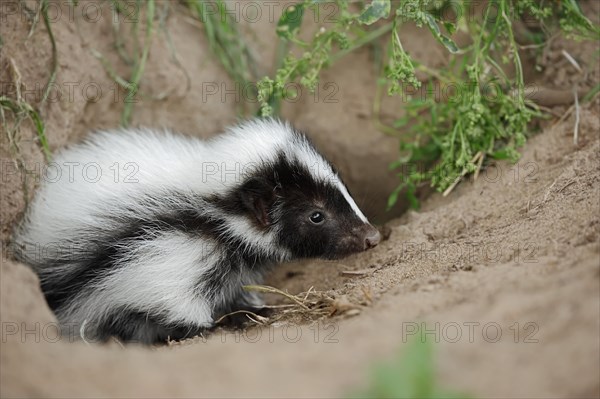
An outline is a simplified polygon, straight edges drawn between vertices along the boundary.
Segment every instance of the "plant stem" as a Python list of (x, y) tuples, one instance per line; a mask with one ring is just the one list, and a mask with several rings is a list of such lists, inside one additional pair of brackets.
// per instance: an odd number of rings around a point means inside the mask
[(339, 51), (331, 56), (332, 64), (348, 54), (365, 45), (377, 39), (382, 36), (391, 31), (393, 27), (393, 23), (391, 22), (382, 26), (377, 29), (370, 32), (364, 36), (356, 40), (353, 46), (347, 49)]
[(125, 127), (129, 125), (135, 96), (137, 92), (141, 78), (145, 68), (145, 64), (148, 56), (152, 38), (153, 30), (154, 7), (155, 5), (154, 0), (148, 0), (146, 11), (146, 34), (143, 51), (141, 56), (137, 61), (136, 66), (133, 72), (131, 80), (129, 83), (129, 91), (126, 96), (121, 123)]

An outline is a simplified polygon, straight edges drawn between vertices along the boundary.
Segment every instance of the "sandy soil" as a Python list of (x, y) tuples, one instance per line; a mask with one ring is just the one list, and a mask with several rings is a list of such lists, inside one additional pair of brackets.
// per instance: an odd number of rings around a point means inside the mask
[[(366, 383), (372, 364), (397, 353), (409, 336), (426, 332), (438, 341), (435, 360), (441, 385), (483, 397), (598, 397), (600, 393), (600, 101), (581, 108), (578, 145), (573, 145), (574, 112), (556, 124), (556, 117), (542, 123), (541, 132), (528, 141), (519, 164), (493, 163), (475, 180), (464, 182), (449, 196), (432, 195), (419, 210), (388, 221), (389, 238), (373, 251), (338, 262), (309, 261), (280, 266), (267, 283), (295, 294), (313, 288), (325, 292), (341, 304), (335, 316), (318, 320), (306, 318), (240, 332), (223, 331), (177, 345), (155, 349), (56, 341), (55, 320), (39, 289), (36, 276), (25, 266), (10, 260), (9, 235), (36, 186), (30, 178), (26, 195), (4, 132), (0, 136), (2, 164), (1, 227), (3, 250), (0, 281), (0, 317), (2, 324), (0, 351), (0, 397), (163, 397), (167, 396), (338, 397)], [(369, 215), (380, 221), (399, 215), (402, 207), (390, 214), (381, 213), (388, 194), (397, 182), (386, 166), (396, 155), (396, 140), (376, 132), (372, 123), (375, 72), (370, 69), (368, 49), (346, 57), (324, 74), (323, 81), (338, 84), (337, 104), (322, 101), (328, 93), (302, 97), (298, 103), (284, 105), (284, 115), (308, 132), (337, 164)], [(236, 120), (236, 101), (207, 96), (203, 84), (216, 82), (235, 87), (221, 68), (208, 54), (202, 32), (194, 22), (176, 12), (166, 22), (183, 67), (192, 74), (192, 90), (185, 91), (185, 75), (171, 60), (163, 36), (157, 34), (141, 89), (151, 93), (170, 92), (166, 101), (141, 100), (134, 109), (134, 124), (166, 126), (205, 138)], [(64, 16), (53, 21), (59, 56), (58, 86), (75, 85), (73, 97), (48, 102), (42, 109), (52, 150), (78, 140), (88, 129), (117, 126), (123, 101), (114, 99), (114, 85), (90, 50), (102, 51), (122, 74), (125, 69), (111, 53), (112, 39), (109, 20), (86, 21), (76, 14), (74, 19)], [(0, 59), (2, 94), (11, 94), (12, 58), (34, 103), (49, 75), (50, 45), (42, 23), (27, 42), (28, 22), (21, 14), (3, 10), (0, 34), (4, 43)], [(530, 79), (553, 89), (570, 90), (575, 83), (585, 88), (598, 83), (597, 44), (574, 43), (558, 37), (543, 55), (544, 70)], [(266, 18), (258, 24), (244, 23), (263, 70), (269, 70), (273, 54), (273, 25)], [(28, 169), (41, 168), (44, 162), (30, 125), (24, 125), (18, 142)], [(423, 62), (443, 63), (443, 52), (422, 50), (433, 45), (413, 28), (407, 28), (408, 44)], [(94, 102), (80, 89), (92, 82), (104, 93)], [(581, 75), (560, 54), (566, 48), (587, 72)], [(552, 108), (558, 116), (567, 112), (570, 104)], [(395, 104), (387, 101), (384, 111), (393, 114)]]

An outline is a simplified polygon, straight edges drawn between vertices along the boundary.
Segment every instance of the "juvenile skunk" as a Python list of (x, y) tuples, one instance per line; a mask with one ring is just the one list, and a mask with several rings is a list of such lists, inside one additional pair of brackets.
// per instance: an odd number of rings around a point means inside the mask
[(208, 141), (162, 132), (129, 129), (94, 133), (86, 141), (62, 151), (48, 168), (56, 168), (43, 182), (14, 237), (18, 257), (37, 271), (47, 301), (62, 325), (90, 340), (106, 340), (113, 335), (126, 342), (150, 343), (193, 336), (212, 326), (217, 318), (233, 311), (258, 309), (263, 305), (257, 294), (244, 291), (242, 285), (261, 283), (264, 274), (276, 263), (307, 257), (338, 258), (374, 247), (380, 240), (379, 232), (367, 221), (333, 167), (317, 151), (306, 136), (285, 123), (270, 118), (245, 122)]

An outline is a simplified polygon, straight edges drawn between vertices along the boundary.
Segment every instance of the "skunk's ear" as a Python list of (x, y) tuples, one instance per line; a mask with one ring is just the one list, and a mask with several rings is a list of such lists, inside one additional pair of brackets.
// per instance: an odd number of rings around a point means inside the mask
[(270, 219), (269, 211), (275, 201), (276, 197), (275, 188), (273, 184), (266, 179), (258, 178), (252, 178), (241, 186), (241, 199), (242, 203), (248, 210), (254, 214), (259, 224), (263, 227), (269, 226), (272, 222)]

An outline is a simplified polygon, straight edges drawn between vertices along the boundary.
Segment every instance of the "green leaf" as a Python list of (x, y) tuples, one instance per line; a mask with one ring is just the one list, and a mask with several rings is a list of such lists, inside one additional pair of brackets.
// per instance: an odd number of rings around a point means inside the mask
[(584, 103), (588, 102), (589, 101), (599, 92), (600, 92), (600, 84), (598, 84), (592, 88), (582, 99), (581, 102)]
[(435, 374), (433, 344), (428, 340), (419, 335), (415, 335), (402, 349), (399, 355), (389, 361), (376, 365), (373, 370), (370, 383), (367, 389), (354, 393), (351, 397), (362, 398), (366, 397), (389, 398), (420, 398), (424, 399), (445, 398), (468, 398), (469, 396), (459, 392), (455, 392), (440, 388)]
[(359, 16), (358, 19), (359, 22), (366, 25), (370, 25), (383, 18), (387, 18), (389, 16), (391, 7), (390, 0), (373, 0), (362, 12)]
[(436, 21), (434, 17), (430, 14), (426, 13), (425, 21), (430, 30), (436, 39), (448, 49), (453, 54), (459, 51), (458, 47), (453, 40), (442, 34)]
[(398, 198), (398, 197), (401, 191), (404, 187), (404, 184), (401, 184), (392, 192), (388, 198), (387, 207), (388, 212), (397, 202)]
[(43, 121), (39, 115), (34, 109), (30, 108), (29, 110), (29, 115), (35, 126), (36, 130), (42, 149), (47, 160), (50, 161), (51, 159), (51, 153), (45, 133), (45, 127)]
[(403, 127), (407, 125), (409, 121), (409, 117), (410, 116), (406, 115), (402, 117), (393, 122), (393, 126), (396, 128), (398, 128)]
[(278, 36), (282, 38), (287, 39), (291, 38), (296, 32), (299, 29), (303, 19), (304, 11), (304, 3), (297, 3), (297, 4), (287, 7), (285, 11), (281, 16), (278, 22), (276, 31)]
[(505, 148), (506, 149), (499, 150), (492, 153), (491, 155), (494, 159), (503, 160), (510, 159), (511, 157), (511, 153)]
[(444, 22), (444, 26), (450, 35), (454, 34), (456, 32), (457, 28), (457, 27), (454, 23), (450, 22)]
[(417, 197), (416, 192), (416, 187), (414, 183), (409, 183), (411, 184), (407, 184), (407, 189), (406, 198), (408, 199), (409, 203), (411, 209), (418, 210), (420, 207), (420, 203)]

